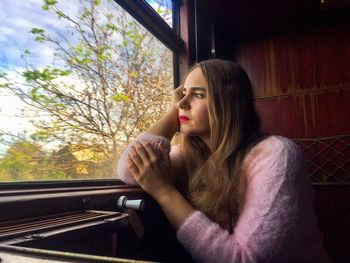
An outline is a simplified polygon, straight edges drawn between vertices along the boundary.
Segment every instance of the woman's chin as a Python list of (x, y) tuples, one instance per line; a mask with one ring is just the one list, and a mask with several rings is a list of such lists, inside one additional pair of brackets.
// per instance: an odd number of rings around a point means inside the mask
[(184, 136), (199, 137), (201, 136), (197, 133), (188, 129), (180, 129), (180, 133), (184, 135)]
[(188, 129), (188, 127), (181, 125), (180, 129), (180, 133), (184, 134), (184, 135), (188, 136), (192, 134), (190, 129)]

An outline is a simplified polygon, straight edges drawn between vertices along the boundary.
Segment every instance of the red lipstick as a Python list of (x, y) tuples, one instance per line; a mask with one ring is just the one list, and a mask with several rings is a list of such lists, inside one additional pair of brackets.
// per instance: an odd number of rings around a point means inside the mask
[(182, 123), (187, 121), (190, 119), (188, 117), (184, 115), (180, 115), (179, 117), (179, 121)]

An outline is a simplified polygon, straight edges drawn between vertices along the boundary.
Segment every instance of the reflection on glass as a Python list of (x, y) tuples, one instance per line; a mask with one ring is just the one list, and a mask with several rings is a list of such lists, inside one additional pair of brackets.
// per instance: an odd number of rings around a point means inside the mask
[(0, 2), (0, 77), (0, 181), (56, 180), (98, 178), (116, 178), (114, 170), (118, 157), (125, 146), (138, 134), (146, 129), (166, 111), (170, 104), (173, 85), (172, 52), (122, 9), (113, 0), (78, 1), (60, 0), (44, 0), (18, 1), (4, 0)]
[(172, 4), (172, 0), (146, 0), (147, 3), (157, 12), (159, 16), (163, 18), (170, 27), (172, 27), (173, 19)]

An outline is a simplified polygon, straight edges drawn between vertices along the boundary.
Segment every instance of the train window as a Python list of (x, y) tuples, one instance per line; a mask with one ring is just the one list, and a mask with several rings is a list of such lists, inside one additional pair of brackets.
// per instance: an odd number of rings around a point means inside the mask
[[(166, 111), (171, 101), (171, 91), (174, 86), (174, 48), (167, 45), (147, 29), (147, 22), (139, 22), (119, 3), (124, 1), (100, 0), (88, 1), (48, 0), (14, 1), (6, 0), (0, 2), (0, 47), (2, 51), (0, 57), (0, 182), (81, 179), (97, 179), (116, 178), (114, 170), (119, 156), (125, 146), (138, 134), (146, 129)], [(172, 21), (171, 3), (167, 1), (148, 1), (167, 22)]]

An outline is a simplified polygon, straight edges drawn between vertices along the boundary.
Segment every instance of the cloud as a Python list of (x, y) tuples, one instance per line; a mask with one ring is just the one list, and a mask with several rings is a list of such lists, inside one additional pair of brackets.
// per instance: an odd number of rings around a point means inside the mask
[(33, 131), (34, 129), (28, 118), (20, 117), (21, 111), (21, 107), (25, 104), (16, 96), (6, 95), (8, 96), (0, 96), (0, 106), (1, 104), (0, 113), (0, 123), (7, 124), (2, 127), (0, 125), (0, 130), (5, 131), (12, 134), (16, 134), (20, 131), (29, 130)]
[[(19, 132), (28, 131), (33, 131), (34, 129), (33, 125), (31, 124), (29, 119), (27, 118), (20, 117), (22, 108), (23, 110), (26, 105), (22, 102), (20, 98), (12, 94), (5, 89), (1, 89), (0, 92), (0, 131), (4, 131), (8, 133), (15, 134)], [(10, 71), (6, 73), (10, 79), (15, 79), (20, 80), (21, 78), (15, 71)], [(16, 69), (19, 71), (23, 70), (23, 68)], [(0, 83), (5, 82), (0, 79)]]
[(0, 26), (0, 34), (3, 35), (10, 35), (14, 33), (14, 29), (10, 27), (4, 26)]
[[(29, 32), (35, 27), (43, 28), (47, 34), (54, 37), (58, 33), (62, 35), (67, 34), (66, 29), (68, 23), (63, 19), (58, 19), (56, 15), (42, 9), (43, 0), (18, 1), (6, 0), (0, 0), (0, 47), (1, 53), (0, 60), (0, 66), (8, 69), (13, 68), (19, 65), (24, 66), (24, 60), (20, 57), (26, 49), (31, 51), (31, 62), (36, 68), (48, 64), (52, 64), (54, 51), (54, 46), (47, 43), (42, 44), (35, 41), (35, 36)], [(60, 0), (58, 6), (66, 13), (75, 18), (79, 13), (82, 5), (73, 4), (68, 0)]]
[(4, 36), (6, 35), (1, 34), (1, 31), (0, 34), (0, 43), (3, 42), (4, 42), (4, 43), (8, 41), (8, 37)]

